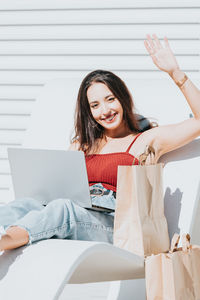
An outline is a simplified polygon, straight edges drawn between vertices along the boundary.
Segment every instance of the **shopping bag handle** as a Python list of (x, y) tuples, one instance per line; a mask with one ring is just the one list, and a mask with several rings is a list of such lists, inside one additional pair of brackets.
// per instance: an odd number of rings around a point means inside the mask
[[(155, 150), (152, 146), (148, 145), (146, 145), (145, 150), (139, 157), (138, 162), (139, 160), (139, 165), (145, 165), (146, 161), (148, 156), (150, 155), (150, 160), (152, 165), (153, 164), (151, 158), (155, 156)], [(135, 164), (136, 158), (134, 157), (133, 161), (133, 165)]]
[(171, 242), (170, 253), (171, 253), (175, 252), (177, 249), (180, 238), (180, 235), (176, 233), (173, 235), (173, 237)]
[[(191, 245), (190, 242), (190, 235), (188, 234), (183, 234), (182, 237), (182, 249), (185, 253), (186, 252), (193, 247)], [(180, 239), (180, 235), (176, 233), (175, 233), (173, 237), (171, 242), (170, 253), (172, 253), (176, 251), (177, 251), (178, 244)]]
[(182, 248), (184, 252), (185, 250), (185, 252), (189, 250), (190, 249), (191, 249), (190, 239), (190, 235), (188, 234), (183, 234), (182, 237)]

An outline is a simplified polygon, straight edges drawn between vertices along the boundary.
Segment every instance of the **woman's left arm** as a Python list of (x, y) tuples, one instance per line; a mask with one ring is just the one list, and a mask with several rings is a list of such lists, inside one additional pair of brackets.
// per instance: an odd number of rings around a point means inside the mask
[(179, 87), (186, 99), (193, 113), (194, 117), (188, 119), (180, 123), (163, 126), (158, 127), (153, 129), (155, 136), (155, 144), (160, 156), (167, 152), (171, 151), (184, 145), (188, 143), (200, 135), (200, 91), (192, 82), (188, 77), (188, 79), (184, 78), (184, 72), (180, 70), (179, 66), (175, 57), (169, 45), (169, 43), (166, 37), (164, 37), (165, 47), (162, 46), (156, 35), (153, 35), (154, 41), (152, 40), (150, 35), (147, 35), (147, 41), (144, 41), (145, 46), (151, 57), (155, 65), (161, 70), (168, 73), (169, 75)]

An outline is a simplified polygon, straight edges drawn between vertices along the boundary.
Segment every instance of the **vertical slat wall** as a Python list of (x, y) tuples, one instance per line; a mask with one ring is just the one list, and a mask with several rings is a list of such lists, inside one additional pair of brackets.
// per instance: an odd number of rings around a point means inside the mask
[(13, 146), (20, 147), (35, 100), (45, 82), (53, 78), (64, 77), (80, 77), (80, 79), (90, 71), (99, 68), (112, 70), (125, 79), (136, 78), (165, 78), (165, 74), (158, 71), (149, 58), (143, 43), (146, 33), (156, 33), (161, 38), (167, 36), (180, 64), (181, 68), (186, 71), (189, 76), (195, 80), (199, 78), (200, 63), (199, 59), (200, 19), (200, 1), (160, 1), (104, 0), (100, 1), (88, 0), (60, 0), (52, 1), (36, 0), (22, 1), (15, 0), (7, 2), (0, 2), (0, 204), (11, 200), (9, 189), (11, 181), (10, 171), (7, 156), (7, 146)]

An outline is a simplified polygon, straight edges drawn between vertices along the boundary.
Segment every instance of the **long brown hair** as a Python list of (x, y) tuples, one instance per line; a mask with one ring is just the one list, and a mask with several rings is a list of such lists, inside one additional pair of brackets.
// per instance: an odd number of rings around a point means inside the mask
[[(119, 101), (122, 106), (123, 110), (123, 118), (125, 123), (130, 131), (137, 134), (142, 131), (139, 125), (138, 115), (134, 111), (135, 109), (132, 97), (126, 85), (123, 80), (113, 73), (109, 71), (101, 70), (96, 70), (89, 73), (83, 80), (79, 89), (75, 113), (75, 135), (73, 141), (77, 140), (80, 144), (79, 149), (88, 153), (92, 148), (97, 146), (99, 140), (103, 138), (104, 134), (104, 128), (99, 124), (95, 120), (92, 115), (89, 104), (87, 96), (87, 91), (90, 86), (94, 83), (99, 82), (105, 84)], [(147, 130), (153, 127), (150, 122)]]

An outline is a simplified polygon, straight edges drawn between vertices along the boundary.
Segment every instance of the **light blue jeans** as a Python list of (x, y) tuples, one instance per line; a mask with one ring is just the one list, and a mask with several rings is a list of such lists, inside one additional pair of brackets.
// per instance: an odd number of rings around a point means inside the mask
[[(57, 199), (52, 201), (45, 207), (37, 200), (30, 198), (21, 198), (23, 199), (18, 199), (11, 202), (6, 205), (0, 207), (0, 224), (6, 229), (12, 226), (18, 226), (27, 230), (29, 237), (29, 244), (40, 240), (53, 238), (78, 240), (99, 241), (113, 243), (113, 233), (114, 213), (99, 212), (86, 209), (79, 206), (69, 199)], [(92, 201), (97, 205), (102, 202), (109, 203), (109, 206), (115, 206), (115, 199), (111, 190), (108, 195), (98, 196), (92, 196)], [(102, 187), (102, 184), (95, 184), (96, 187)]]

